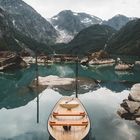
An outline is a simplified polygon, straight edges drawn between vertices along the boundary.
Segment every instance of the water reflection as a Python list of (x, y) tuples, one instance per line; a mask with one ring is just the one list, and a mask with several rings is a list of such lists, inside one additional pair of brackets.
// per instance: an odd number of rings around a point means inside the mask
[[(20, 107), (15, 109), (8, 109), (10, 110), (4, 109), (4, 108), (0, 110), (0, 133), (0, 139), (2, 138), (15, 140), (16, 139), (21, 140), (26, 139), (26, 140), (30, 138), (33, 139), (48, 139), (46, 138), (50, 135), (47, 132), (47, 119), (54, 105), (61, 97), (62, 96), (58, 93), (50, 89), (47, 89), (41, 93), (39, 97), (40, 97), (40, 124), (36, 124), (36, 99), (33, 100), (25, 106)], [(8, 136), (7, 134), (8, 132)]]
[(26, 87), (23, 87), (19, 89), (12, 91), (12, 89), (10, 95), (8, 91), (5, 95), (4, 97), (3, 95), (3, 99), (1, 98), (0, 104), (0, 108), (4, 108), (3, 107), (7, 109), (17, 108), (18, 107), (23, 106), (25, 105), (36, 97), (36, 95), (33, 91)]
[(129, 94), (129, 90), (125, 90), (117, 94), (113, 94), (115, 93), (110, 90), (105, 88), (101, 88), (97, 90), (96, 91), (90, 92), (80, 96), (80, 98), (84, 104), (87, 109), (88, 112), (91, 119), (91, 124), (93, 132), (92, 132), (97, 140), (119, 140), (117, 139), (124, 140), (138, 140), (137, 138), (140, 136), (139, 131), (140, 131), (140, 127), (135, 124), (135, 122), (134, 122), (123, 120), (116, 114), (117, 108), (118, 110), (119, 105), (123, 99), (127, 98), (128, 94)]
[(89, 67), (89, 70), (92, 71), (92, 72), (94, 76), (94, 78), (105, 81), (115, 81), (115, 82), (119, 81), (123, 81), (136, 82), (140, 82), (140, 79), (138, 75), (139, 75), (139, 71), (134, 70), (128, 71), (115, 71), (114, 66), (107, 66), (105, 67), (93, 68)]
[(0, 108), (2, 108), (4, 107), (8, 109), (14, 108), (26, 105), (26, 104), (32, 100), (36, 97), (36, 93), (31, 89), (28, 86), (35, 77), (35, 71), (34, 67), (32, 67), (30, 68), (17, 71), (10, 71), (6, 73), (1, 73), (0, 76)]
[[(86, 138), (85, 140), (115, 140), (119, 139), (124, 140), (138, 140), (140, 128), (136, 126), (136, 124), (132, 122), (122, 120), (117, 116), (116, 111), (119, 105), (122, 101), (122, 100), (128, 96), (129, 92), (128, 90), (122, 92), (117, 94), (114, 93), (110, 90), (106, 88), (101, 88), (94, 91), (79, 95), (79, 97), (82, 102), (85, 106), (89, 114), (90, 120), (91, 118), (91, 130), (89, 134)], [(40, 123), (36, 125), (36, 99), (32, 100), (31, 102), (24, 106), (14, 109), (5, 110), (4, 108), (0, 110), (0, 138), (5, 138), (5, 140), (35, 140), (33, 139), (40, 140), (51, 140), (51, 138), (48, 133), (47, 130), (47, 120), (50, 113), (53, 107), (58, 100), (63, 96), (59, 94), (60, 93), (54, 91), (51, 89), (47, 89), (41, 93), (39, 97), (40, 99)], [(11, 116), (8, 118), (7, 120), (7, 116)]]
[[(35, 75), (34, 71), (34, 67), (18, 72), (20, 73), (18, 78), (11, 78), (11, 76), (0, 76), (0, 121), (0, 140), (51, 140), (50, 136), (47, 131), (47, 120), (50, 113), (56, 102), (64, 95), (69, 95), (64, 91), (62, 91), (61, 94), (51, 89), (47, 89), (42, 92), (39, 96), (40, 104), (40, 123), (36, 125), (36, 93), (28, 88), (29, 83), (33, 80)], [(79, 73), (80, 77), (87, 77), (99, 79), (107, 81), (100, 83), (100, 87), (86, 91), (81, 95), (81, 87), (79, 90), (79, 97), (82, 102), (87, 110), (88, 113), (91, 120), (91, 130), (89, 134), (85, 140), (139, 140), (140, 136), (140, 127), (136, 125), (133, 121), (129, 121), (123, 120), (117, 116), (116, 112), (119, 106), (123, 99), (127, 98), (132, 82), (140, 81), (139, 73), (136, 72), (132, 75), (128, 75), (125, 77), (118, 77), (115, 73), (112, 67), (94, 70), (88, 69), (83, 69), (79, 66)], [(64, 73), (63, 68), (58, 65), (53, 65), (49, 67), (50, 68), (41, 66), (39, 68), (39, 74), (42, 76), (50, 75), (50, 74), (59, 76), (62, 70), (62, 76), (67, 77), (74, 77), (74, 73), (75, 65), (70, 65), (64, 66)], [(128, 80), (128, 83), (123, 83), (117, 82), (121, 80)], [(110, 80), (114, 79), (118, 81), (115, 83), (110, 81)], [(85, 87), (83, 88), (88, 88), (85, 82)]]
[(18, 71), (16, 74), (15, 71), (10, 71), (8, 72), (0, 72), (0, 79), (4, 79), (15, 80), (19, 80), (22, 76), (22, 72)]
[(94, 130), (91, 128), (88, 134), (83, 140), (96, 140), (95, 136), (91, 136), (94, 134)]
[(114, 82), (108, 81), (106, 82), (104, 81), (100, 83), (100, 87), (106, 87), (106, 88), (111, 90), (117, 93), (118, 93), (124, 90), (130, 89), (134, 83), (132, 82), (124, 82), (126, 81), (122, 82), (124, 81), (120, 82)]

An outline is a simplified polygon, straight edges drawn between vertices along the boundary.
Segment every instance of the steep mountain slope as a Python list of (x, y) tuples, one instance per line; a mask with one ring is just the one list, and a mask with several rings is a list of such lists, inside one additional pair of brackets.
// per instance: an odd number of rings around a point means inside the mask
[(57, 36), (57, 32), (56, 31), (51, 24), (47, 21), (39, 14), (32, 8), (24, 2), (21, 0), (0, 0), (0, 6), (4, 9), (9, 13), (11, 18), (10, 19), (13, 26), (13, 28), (14, 28), (20, 32), (21, 32), (25, 35), (39, 42), (45, 43), (54, 42)]
[(67, 45), (66, 44), (62, 44), (59, 46), (63, 49), (60, 49), (59, 51), (58, 46), (56, 48), (58, 53), (63, 52), (73, 54), (77, 54), (82, 55), (88, 52), (91, 52), (98, 51), (105, 48), (108, 41), (116, 31), (112, 28), (106, 25), (100, 25), (96, 24), (98, 25), (94, 25), (82, 30), (82, 31), (78, 33), (76, 37)]
[(45, 50), (51, 52), (51, 49), (46, 46), (45, 44), (41, 43), (39, 43), (35, 40), (27, 36), (26, 36), (14, 28), (13, 28), (10, 18), (11, 20), (11, 17), (4, 9), (0, 8), (0, 51), (8, 50), (9, 51), (14, 51), (18, 52), (25, 48), (28, 48), (32, 50), (36, 50), (37, 47), (39, 51), (40, 50)]
[(126, 26), (124, 26), (121, 30), (117, 32), (109, 42), (107, 47), (107, 51), (111, 53), (118, 54), (135, 55), (140, 55), (140, 19), (136, 19), (136, 20), (131, 21), (126, 24)]
[(119, 15), (119, 14), (113, 17), (107, 21), (103, 21), (103, 23), (101, 23), (112, 27), (117, 30), (118, 30), (128, 23), (129, 21), (133, 19), (134, 18), (130, 18), (123, 15)]
[(12, 51), (13, 50), (17, 50), (17, 51), (21, 48), (19, 47), (18, 46), (18, 45), (16, 41), (16, 38), (15, 40), (10, 29), (10, 23), (8, 19), (9, 18), (7, 13), (1, 8), (0, 9), (0, 51), (3, 50), (9, 50), (10, 47)]
[[(85, 28), (90, 26), (94, 24), (98, 24), (101, 23), (102, 20), (100, 18), (84, 13), (79, 13), (73, 12), (70, 10), (65, 10), (63, 11), (62, 11), (57, 15), (51, 18), (51, 22), (54, 27), (59, 31), (60, 31), (60, 35), (62, 36), (64, 35), (69, 37), (67, 38), (71, 38), (67, 41), (67, 40), (65, 41), (64, 39), (64, 42), (67, 42), (72, 39), (74, 35), (75, 35), (80, 31)], [(59, 41), (57, 42), (61, 42), (63, 41)]]

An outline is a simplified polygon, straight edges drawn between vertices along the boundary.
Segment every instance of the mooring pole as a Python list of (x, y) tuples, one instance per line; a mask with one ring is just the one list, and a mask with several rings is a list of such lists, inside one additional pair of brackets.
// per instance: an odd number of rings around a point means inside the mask
[(38, 84), (38, 66), (37, 55), (37, 51), (35, 56), (36, 66), (36, 87), (37, 101), (37, 123), (39, 123), (39, 97)]
[(78, 57), (76, 57), (76, 66), (75, 79), (76, 92), (76, 98), (78, 98)]

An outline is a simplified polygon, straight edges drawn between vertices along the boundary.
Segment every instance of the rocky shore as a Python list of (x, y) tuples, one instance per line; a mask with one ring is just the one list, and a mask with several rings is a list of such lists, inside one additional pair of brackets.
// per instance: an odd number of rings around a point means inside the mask
[(5, 51), (1, 51), (0, 54), (0, 71), (5, 71), (9, 69), (25, 68), (27, 67), (27, 65), (25, 61), (23, 61), (23, 59), (17, 54), (13, 52)]
[(124, 101), (120, 104), (121, 108), (120, 109), (119, 108), (117, 112), (120, 116), (121, 117), (128, 120), (135, 120), (135, 121), (139, 126), (140, 124), (140, 83), (133, 85), (131, 89), (131, 93), (129, 94), (128, 99), (122, 100)]
[(97, 52), (95, 52), (91, 54), (86, 57), (83, 58), (80, 63), (83, 65), (89, 65), (90, 66), (95, 65), (99, 65), (110, 64), (108, 65), (116, 63), (115, 62), (115, 60), (110, 58), (108, 53), (105, 51), (101, 50)]
[(120, 71), (125, 71), (132, 70), (134, 66), (135, 65), (129, 64), (118, 64), (115, 66), (115, 70)]

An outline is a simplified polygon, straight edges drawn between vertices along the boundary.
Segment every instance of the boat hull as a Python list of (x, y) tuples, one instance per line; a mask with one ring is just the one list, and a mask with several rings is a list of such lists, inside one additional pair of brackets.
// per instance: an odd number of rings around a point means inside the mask
[[(48, 130), (50, 134), (54, 139), (59, 140), (82, 140), (88, 133), (90, 129), (90, 120), (86, 111), (84, 107), (78, 98), (66, 97), (62, 97), (55, 106), (49, 117), (48, 122)], [(66, 103), (66, 105), (63, 104)]]

